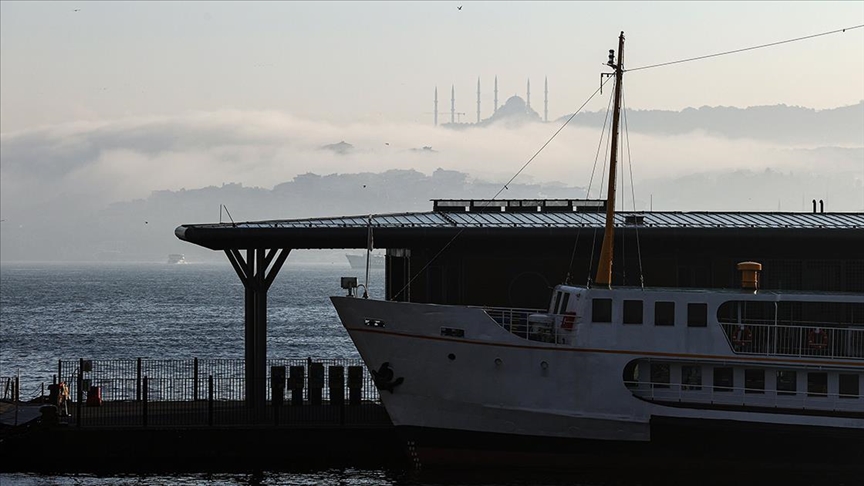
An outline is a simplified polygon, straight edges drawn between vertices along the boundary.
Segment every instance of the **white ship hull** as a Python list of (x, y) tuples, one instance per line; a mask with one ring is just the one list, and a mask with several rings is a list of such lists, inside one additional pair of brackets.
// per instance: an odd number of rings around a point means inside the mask
[[(571, 330), (560, 331), (553, 342), (540, 342), (517, 336), (498, 323), (483, 308), (377, 301), (345, 297), (332, 297), (335, 308), (369, 369), (381, 372), (385, 362), (394, 375), (384, 382), (380, 397), (395, 426), (412, 442), (411, 450), (427, 463), (485, 459), (507, 460), (515, 454), (535, 454), (552, 444), (552, 454), (574, 448), (589, 456), (604, 448), (644, 448), (651, 453), (657, 452), (655, 435), (661, 418), (666, 424), (699, 423), (719, 432), (734, 427), (782, 436), (790, 427), (796, 430), (794, 437), (802, 438), (802, 427), (818, 435), (829, 431), (840, 445), (842, 434), (853, 434), (853, 444), (864, 443), (864, 402), (860, 400), (808, 399), (813, 409), (801, 414), (801, 399), (768, 394), (761, 396), (715, 392), (709, 385), (689, 394), (682, 407), (680, 386), (646, 392), (625, 385), (622, 375), (629, 362), (651, 356), (674, 360), (717, 362), (764, 363), (764, 357), (735, 356), (717, 322), (704, 329), (661, 329), (648, 325), (624, 334), (611, 325), (590, 327), (580, 320)], [(824, 366), (860, 371), (862, 362), (851, 360), (827, 360), (817, 357), (791, 360), (780, 356), (772, 366)], [(467, 456), (459, 454), (460, 447), (451, 440), (477, 447)], [(864, 462), (864, 444), (856, 449)], [(491, 454), (499, 446), (501, 454)]]

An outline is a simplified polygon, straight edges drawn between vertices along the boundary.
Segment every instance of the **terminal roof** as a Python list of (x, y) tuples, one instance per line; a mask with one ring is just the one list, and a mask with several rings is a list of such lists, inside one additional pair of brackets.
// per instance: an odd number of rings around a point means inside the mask
[[(445, 237), (459, 233), (464, 237), (533, 236), (564, 234), (580, 228), (603, 228), (606, 215), (601, 212), (559, 211), (511, 212), (504, 210), (470, 211), (467, 206), (464, 211), (436, 211), (228, 223), (192, 224), (179, 226), (174, 233), (182, 240), (213, 249), (269, 247), (312, 248), (363, 248), (367, 247), (368, 229), (372, 228), (377, 248), (407, 247), (406, 242), (436, 236)], [(725, 212), (620, 212), (615, 215), (616, 228), (636, 228), (640, 231), (725, 229), (816, 230), (822, 229), (855, 230), (856, 237), (864, 235), (864, 213)]]

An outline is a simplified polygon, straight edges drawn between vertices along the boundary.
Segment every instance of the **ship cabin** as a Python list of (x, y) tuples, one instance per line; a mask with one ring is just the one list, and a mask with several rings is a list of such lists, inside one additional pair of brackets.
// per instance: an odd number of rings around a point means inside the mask
[(864, 295), (855, 293), (781, 292), (746, 289), (708, 290), (628, 287), (609, 289), (558, 285), (554, 290), (549, 308), (544, 311), (525, 309), (487, 309), (487, 313), (508, 331), (528, 341), (627, 355), (621, 366), (621, 381), (638, 399), (677, 406), (759, 411), (808, 410), (810, 414), (864, 417), (864, 371)]

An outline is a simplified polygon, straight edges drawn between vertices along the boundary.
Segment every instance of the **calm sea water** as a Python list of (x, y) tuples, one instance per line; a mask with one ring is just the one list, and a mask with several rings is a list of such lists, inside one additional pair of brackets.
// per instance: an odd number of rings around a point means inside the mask
[[(223, 263), (174, 265), (162, 264), (0, 264), (0, 378), (20, 373), (23, 399), (38, 395), (41, 382), (50, 382), (58, 359), (163, 358), (243, 358), (243, 286), (227, 261)], [(92, 486), (123, 485), (195, 485), (199, 484), (252, 485), (362, 485), (367, 486), (498, 485), (515, 486), (530, 485), (605, 484), (627, 486), (654, 484), (705, 485), (710, 478), (670, 482), (636, 478), (561, 476), (541, 471), (502, 475), (492, 472), (439, 474), (417, 473), (412, 471), (335, 469), (322, 471), (272, 472), (233, 474), (131, 475), (124, 476), (0, 474), (0, 485), (39, 485), (70, 484)], [(364, 271), (352, 269), (346, 264), (286, 263), (270, 290), (268, 305), (268, 358), (353, 358), (360, 357), (341, 325), (328, 297), (342, 294), (338, 277), (355, 275), (362, 283)], [(371, 273), (370, 287), (372, 297), (383, 296), (383, 270)], [(719, 484), (770, 484), (763, 480), (748, 482), (743, 478)], [(788, 478), (779, 484), (826, 484), (816, 481), (790, 482)]]
[[(223, 263), (173, 265), (165, 264), (0, 264), (0, 376), (12, 375), (21, 370), (22, 392), (34, 392), (41, 381), (50, 381), (58, 359), (98, 358), (243, 358), (244, 293), (242, 284), (227, 260)], [(359, 355), (339, 322), (328, 297), (344, 293), (339, 285), (341, 276), (357, 276), (362, 283), (364, 271), (352, 269), (346, 264), (286, 263), (268, 293), (268, 358), (353, 358)], [(383, 270), (371, 273), (370, 286), (373, 296), (383, 295)]]

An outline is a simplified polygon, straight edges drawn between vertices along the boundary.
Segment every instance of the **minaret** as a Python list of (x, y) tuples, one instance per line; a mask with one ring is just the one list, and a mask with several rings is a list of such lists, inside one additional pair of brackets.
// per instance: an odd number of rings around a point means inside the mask
[(438, 124), (438, 97), (437, 86), (435, 87), (434, 96), (434, 125), (437, 126)]
[(451, 84), (451, 124), (455, 123), (455, 86)]
[(497, 75), (495, 76), (494, 87), (494, 113), (497, 113), (498, 105), (498, 88)]
[(481, 122), (480, 121), (481, 113), (481, 96), (480, 83), (480, 79), (478, 76), (477, 87), (477, 123)]
[(530, 111), (531, 107), (530, 87), (530, 77), (527, 82), (527, 97), (526, 101), (527, 107)]
[(548, 122), (548, 76), (544, 78), (544, 122)]

